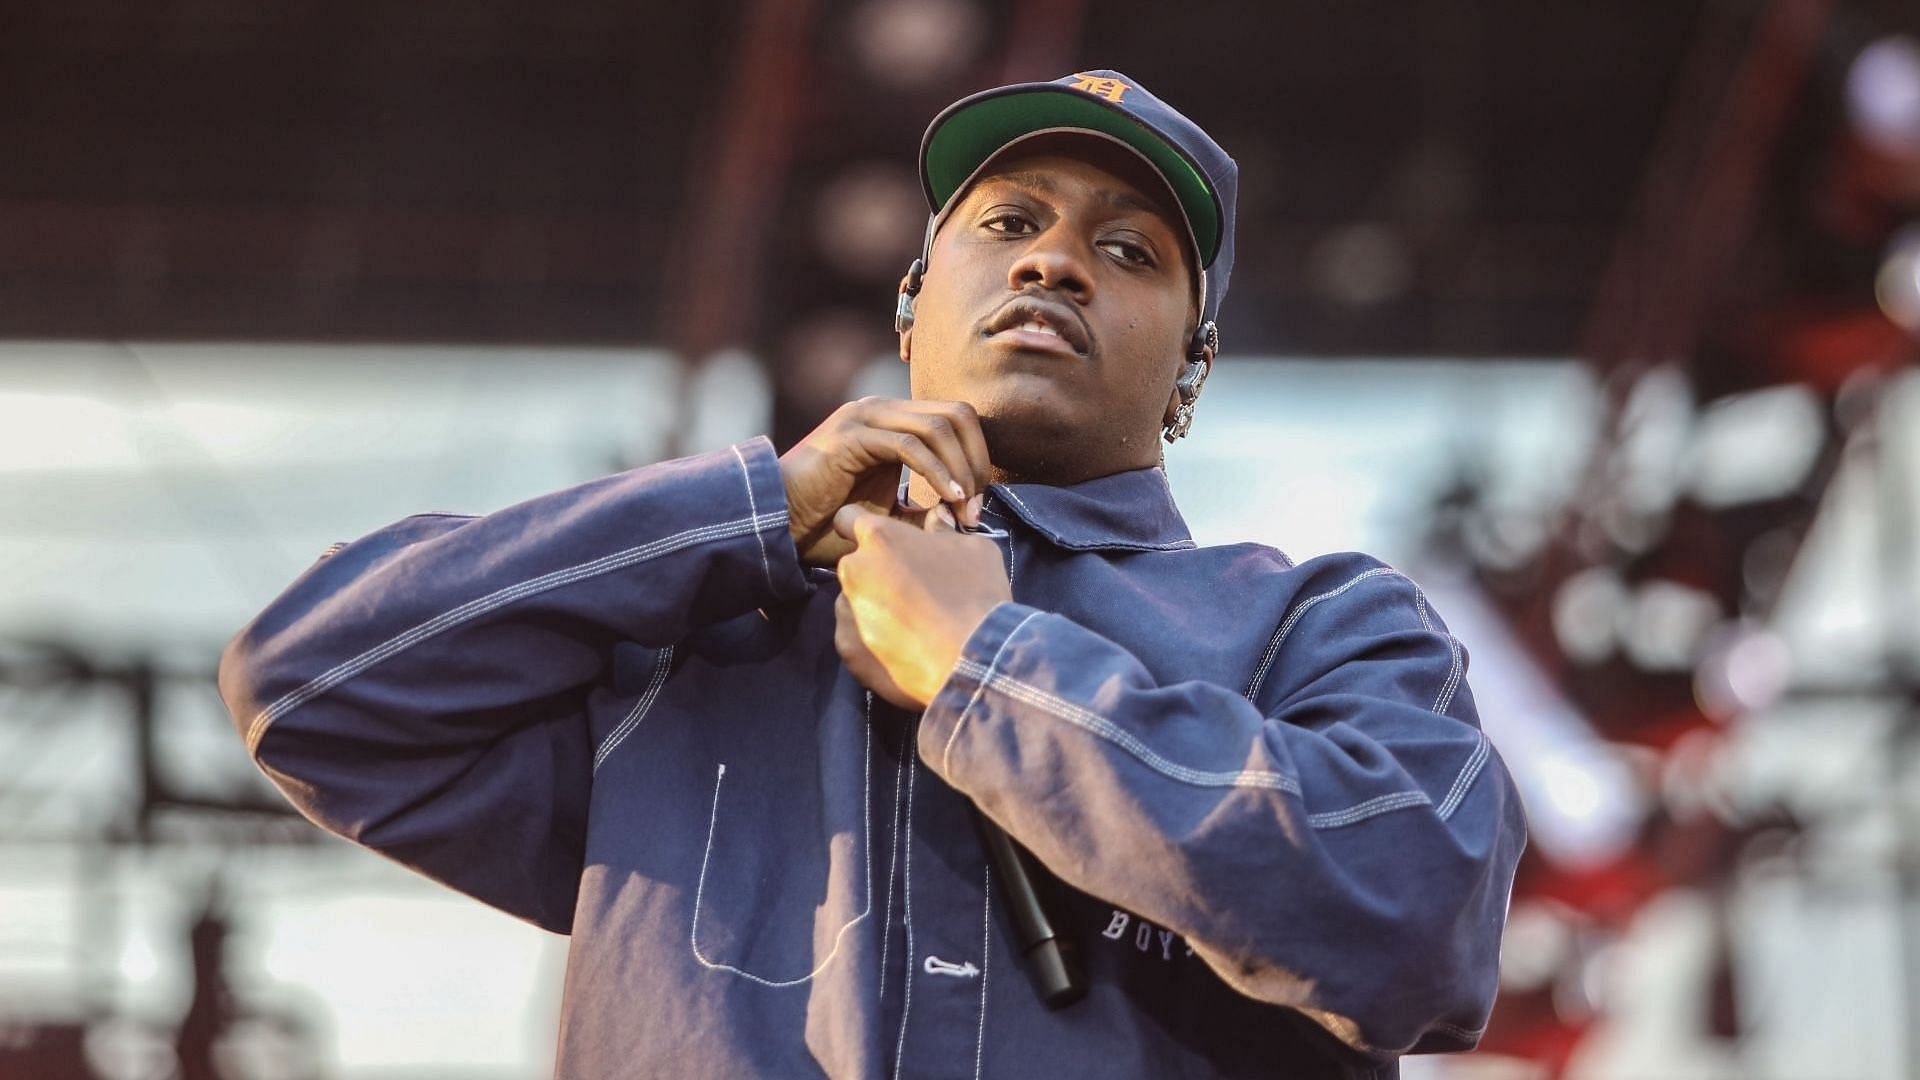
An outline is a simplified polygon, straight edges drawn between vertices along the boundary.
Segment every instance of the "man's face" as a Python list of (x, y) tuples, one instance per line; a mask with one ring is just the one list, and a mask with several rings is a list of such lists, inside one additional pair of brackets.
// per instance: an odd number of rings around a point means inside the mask
[(1133, 154), (1099, 139), (1068, 134), (1032, 139), (1005, 153), (966, 191), (939, 228), (915, 307), (915, 326), (902, 342), (902, 356), (910, 361), (913, 398), (969, 401), (979, 413), (995, 466), (1011, 479), (1071, 483), (1158, 462), (1158, 433), (1174, 400), (1173, 387), (1194, 322), (1193, 279), (1184, 224), (1162, 180)]

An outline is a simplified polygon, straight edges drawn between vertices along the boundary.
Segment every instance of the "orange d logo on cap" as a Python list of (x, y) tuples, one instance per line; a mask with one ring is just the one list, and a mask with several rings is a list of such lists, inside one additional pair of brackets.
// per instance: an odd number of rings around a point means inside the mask
[(1116, 78), (1099, 76), (1083, 72), (1073, 75), (1072, 88), (1089, 94), (1103, 97), (1114, 102), (1121, 102), (1126, 92), (1133, 88)]

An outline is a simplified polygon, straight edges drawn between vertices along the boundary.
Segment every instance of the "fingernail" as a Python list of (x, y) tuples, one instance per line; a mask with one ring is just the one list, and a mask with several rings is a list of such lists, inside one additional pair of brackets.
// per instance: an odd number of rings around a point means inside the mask
[(975, 495), (965, 503), (965, 511), (971, 525), (977, 528), (980, 524), (980, 517), (983, 505), (984, 495)]
[(957, 481), (950, 481), (949, 488), (952, 498), (957, 500), (966, 498), (964, 489), (959, 485)]

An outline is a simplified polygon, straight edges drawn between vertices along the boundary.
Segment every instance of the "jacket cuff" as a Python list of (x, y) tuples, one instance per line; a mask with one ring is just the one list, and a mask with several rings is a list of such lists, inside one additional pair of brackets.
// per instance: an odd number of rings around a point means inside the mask
[(760, 570), (750, 607), (770, 607), (807, 596), (806, 571), (801, 563), (801, 554), (793, 544), (793, 532), (787, 523), (787, 483), (780, 474), (780, 455), (774, 453), (774, 445), (762, 433), (733, 445), (732, 449), (747, 480), (747, 512), (757, 519), (753, 536), (760, 549)]
[(968, 637), (952, 672), (925, 709), (919, 731), (919, 750), (922, 761), (951, 785), (959, 788), (950, 771), (950, 756), (961, 727), (979, 708), (987, 685), (1015, 638), (1033, 633), (1029, 623), (1044, 612), (1031, 606), (1008, 601), (995, 606)]
[(759, 522), (754, 535), (760, 546), (764, 573), (765, 601), (754, 606), (771, 606), (800, 599), (810, 591), (792, 534), (783, 476), (771, 441), (766, 436), (758, 436), (732, 446), (745, 474), (748, 510)]

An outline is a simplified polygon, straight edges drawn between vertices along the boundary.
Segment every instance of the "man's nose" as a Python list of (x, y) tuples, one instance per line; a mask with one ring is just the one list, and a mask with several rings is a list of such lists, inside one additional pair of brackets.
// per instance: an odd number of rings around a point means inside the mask
[(1010, 290), (1018, 292), (1035, 285), (1067, 293), (1083, 304), (1093, 296), (1093, 280), (1083, 254), (1078, 251), (1068, 230), (1062, 225), (1057, 225), (1035, 236), (1020, 253), (1008, 271)]

